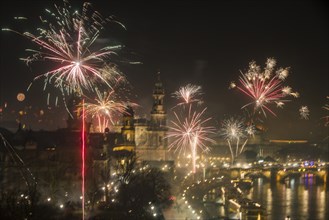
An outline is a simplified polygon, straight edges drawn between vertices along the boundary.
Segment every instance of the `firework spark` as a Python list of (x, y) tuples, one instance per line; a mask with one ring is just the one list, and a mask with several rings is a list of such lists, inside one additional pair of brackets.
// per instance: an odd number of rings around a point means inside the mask
[(302, 119), (309, 119), (309, 112), (310, 112), (307, 106), (301, 106), (299, 110), (300, 116)]
[[(245, 122), (242, 120), (240, 120), (232, 117), (223, 121), (221, 131), (220, 129), (220, 134), (227, 140), (231, 154), (232, 160), (232, 164), (234, 161), (234, 159), (242, 153), (247, 142), (249, 136), (253, 136), (255, 133), (255, 129), (253, 125), (245, 126)], [(241, 146), (242, 147), (239, 147), (240, 143), (240, 140), (244, 140), (244, 141)], [(234, 143), (235, 141), (236, 145), (235, 150), (232, 145), (233, 141)]]
[(73, 10), (66, 0), (63, 7), (55, 5), (56, 11), (46, 10), (47, 14), (47, 18), (41, 18), (42, 27), (38, 28), (38, 34), (33, 34), (29, 32), (20, 33), (9, 29), (3, 29), (3, 30), (15, 32), (27, 38), (39, 48), (26, 50), (33, 54), (23, 59), (28, 65), (37, 61), (42, 61), (49, 62), (52, 69), (35, 77), (35, 80), (45, 76), (45, 84), (53, 84), (57, 87), (78, 91), (81, 93), (85, 90), (90, 90), (94, 88), (96, 84), (105, 84), (109, 87), (122, 79), (122, 74), (115, 68), (115, 64), (109, 61), (116, 52), (122, 46), (118, 45), (107, 46), (100, 49), (95, 49), (95, 43), (99, 36), (101, 31), (107, 23), (114, 22), (123, 26), (112, 17), (103, 18), (97, 11), (92, 11), (90, 3), (86, 2), (83, 4), (82, 13)]
[(199, 112), (192, 112), (190, 107), (187, 116), (183, 117), (179, 117), (175, 111), (174, 113), (176, 121), (171, 121), (172, 125), (173, 126), (169, 126), (169, 130), (167, 134), (166, 138), (172, 138), (172, 141), (169, 146), (169, 150), (174, 149), (174, 153), (178, 151), (179, 155), (183, 151), (184, 153), (189, 150), (191, 151), (193, 162), (193, 173), (195, 173), (195, 163), (196, 159), (197, 149), (199, 149), (203, 152), (207, 152), (211, 149), (206, 145), (209, 143), (214, 143), (213, 139), (208, 136), (215, 133), (214, 127), (210, 126), (205, 126), (206, 123), (212, 119), (210, 118), (203, 119), (203, 116), (206, 110), (206, 108)]
[(174, 93), (173, 92), (173, 97), (174, 97), (183, 101), (179, 103), (178, 102), (177, 106), (194, 102), (200, 102), (201, 100), (201, 99), (197, 97), (203, 94), (202, 93), (201, 86), (194, 85), (190, 84), (185, 85), (187, 86), (183, 86), (179, 88), (179, 90)]
[(266, 111), (270, 112), (272, 115), (276, 116), (276, 114), (270, 109), (269, 105), (274, 104), (278, 107), (283, 107), (284, 103), (290, 101), (286, 98), (289, 96), (297, 97), (300, 95), (296, 92), (292, 92), (291, 87), (287, 86), (283, 86), (283, 82), (287, 77), (289, 73), (289, 68), (280, 68), (275, 71), (276, 61), (274, 58), (268, 58), (264, 70), (262, 71), (260, 66), (257, 65), (255, 61), (250, 62), (248, 71), (245, 73), (241, 73), (239, 80), (239, 84), (232, 82), (230, 84), (230, 88), (236, 88), (244, 94), (251, 98), (253, 101), (245, 105), (242, 108), (252, 105), (254, 106), (254, 112), (260, 110), (266, 118)]

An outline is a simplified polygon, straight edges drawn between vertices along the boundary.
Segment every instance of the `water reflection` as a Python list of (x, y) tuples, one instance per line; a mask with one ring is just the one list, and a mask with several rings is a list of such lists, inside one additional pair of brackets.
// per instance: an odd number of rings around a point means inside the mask
[(324, 220), (329, 219), (329, 193), (323, 183), (317, 183), (315, 177), (311, 175), (307, 175), (299, 178), (288, 179), (283, 183), (275, 183), (263, 182), (263, 180), (258, 180), (254, 181), (254, 186), (250, 191), (247, 197), (259, 203), (267, 209), (267, 220), (283, 220), (289, 215), (291, 220)]
[[(319, 204), (325, 204), (326, 200), (326, 195), (325, 190), (321, 190), (320, 188), (317, 188), (317, 199), (318, 197), (317, 202)], [(321, 219), (325, 219), (325, 215), (326, 207), (320, 205), (318, 214), (318, 218)], [(328, 209), (328, 205), (327, 203), (327, 207)]]
[(272, 192), (270, 188), (267, 188), (266, 193), (267, 197), (266, 195), (266, 199), (267, 203), (265, 207), (266, 207), (267, 212), (272, 212), (272, 207), (273, 203), (272, 196)]

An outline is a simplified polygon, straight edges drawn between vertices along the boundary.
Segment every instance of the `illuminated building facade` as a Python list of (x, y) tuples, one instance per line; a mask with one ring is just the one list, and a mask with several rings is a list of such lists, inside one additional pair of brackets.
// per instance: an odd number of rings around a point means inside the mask
[(164, 101), (165, 91), (162, 83), (160, 77), (160, 73), (158, 73), (152, 96), (153, 96), (153, 104), (152, 109), (150, 113), (150, 120), (144, 119), (135, 119), (135, 131), (136, 152), (138, 157), (142, 160), (148, 160), (152, 161), (159, 160), (172, 160), (172, 157), (168, 151), (167, 147), (168, 143), (166, 136), (168, 129), (166, 125), (167, 117), (166, 112), (164, 106)]

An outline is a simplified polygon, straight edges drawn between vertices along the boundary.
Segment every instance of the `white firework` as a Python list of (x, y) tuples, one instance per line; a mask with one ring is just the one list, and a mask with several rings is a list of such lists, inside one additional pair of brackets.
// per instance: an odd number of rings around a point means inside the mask
[(299, 110), (300, 116), (302, 119), (309, 119), (309, 112), (310, 112), (307, 106), (301, 106)]

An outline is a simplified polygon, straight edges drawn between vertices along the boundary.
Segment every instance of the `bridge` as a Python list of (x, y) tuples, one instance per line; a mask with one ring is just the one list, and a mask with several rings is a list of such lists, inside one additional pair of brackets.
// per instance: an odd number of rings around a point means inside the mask
[(227, 177), (231, 179), (238, 179), (251, 178), (249, 179), (261, 178), (266, 179), (272, 181), (279, 181), (277, 182), (283, 181), (288, 178), (299, 177), (307, 178), (314, 177), (319, 181), (324, 183), (328, 182), (329, 166), (324, 164), (320, 165), (304, 166), (267, 166), (259, 167), (237, 168), (212, 168), (208, 169), (206, 175), (208, 179), (215, 176), (223, 176)]
[(225, 216), (230, 218), (255, 219), (264, 219), (266, 215), (266, 209), (259, 204), (244, 197), (243, 192), (244, 188), (252, 187), (253, 179), (258, 178), (266, 179), (269, 181), (284, 181), (288, 178), (302, 177), (305, 178), (317, 178), (316, 180), (324, 183), (328, 183), (328, 165), (323, 164), (319, 165), (306, 166), (304, 165), (298, 166), (294, 165), (290, 166), (273, 166), (234, 168), (216, 168), (207, 169), (202, 181), (198, 178), (199, 180), (185, 189), (182, 195), (184, 200), (192, 207), (202, 209), (202, 214), (205, 219), (218, 219), (218, 216)]
[(200, 181), (196, 182), (189, 186), (183, 191), (182, 198), (189, 207), (194, 209), (198, 213), (202, 213), (203, 219), (224, 219), (224, 215), (225, 216), (231, 219), (237, 216), (241, 219), (249, 219), (255, 216), (260, 218), (265, 215), (266, 211), (263, 207), (257, 203), (249, 199), (245, 198), (243, 193), (237, 185), (241, 182), (237, 182), (226, 177), (213, 177), (213, 178)]
[(206, 219), (220, 219), (226, 216), (226, 218), (259, 219), (266, 219), (266, 209), (259, 204), (244, 197), (243, 192), (245, 188), (252, 187), (253, 179), (258, 178), (262, 178), (272, 182), (280, 181), (284, 181), (288, 178), (300, 177), (307, 178), (318, 178), (315, 180), (325, 183), (329, 183), (328, 178), (328, 173), (329, 164), (324, 163), (307, 165), (303, 163), (295, 164), (269, 165), (260, 165), (245, 167), (233, 167), (229, 168), (225, 167), (211, 167), (196, 173), (191, 183), (187, 185), (181, 196), (183, 200), (193, 212), (200, 213)]

